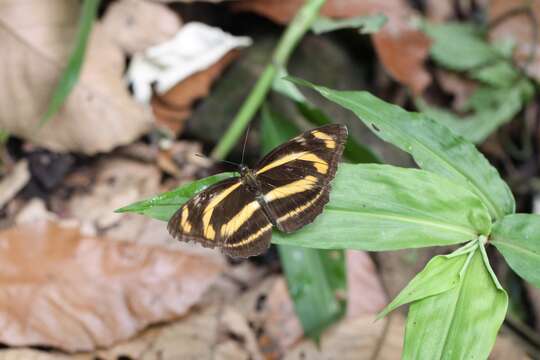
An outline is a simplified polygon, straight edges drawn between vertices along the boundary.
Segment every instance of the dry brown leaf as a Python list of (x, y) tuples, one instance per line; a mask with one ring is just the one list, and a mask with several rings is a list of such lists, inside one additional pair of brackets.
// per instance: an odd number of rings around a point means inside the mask
[(378, 272), (373, 262), (368, 253), (362, 251), (348, 250), (346, 258), (347, 264), (347, 297), (347, 317), (354, 317), (367, 314), (376, 314), (384, 308), (387, 304), (388, 300), (379, 278)]
[(1, 62), (0, 80), (2, 87), (0, 94), (0, 127), (12, 134), (26, 139), (57, 152), (76, 151), (91, 154), (110, 150), (116, 146), (130, 142), (145, 132), (151, 124), (151, 114), (132, 99), (122, 78), (124, 70), (124, 55), (101, 25), (96, 22), (90, 37), (85, 60), (78, 83), (74, 88), (59, 113), (39, 130), (38, 125), (48, 106), (54, 89), (64, 68), (72, 48), (80, 11), (80, 2), (67, 0), (44, 1), (38, 0), (19, 1), (8, 0), (2, 2), (0, 13), (0, 42), (3, 48)]
[[(70, 197), (65, 214), (70, 217), (74, 217), (84, 223), (92, 223), (98, 230), (109, 229), (117, 224), (126, 216), (114, 213), (114, 210), (159, 192), (159, 185), (161, 174), (158, 168), (154, 165), (139, 162), (120, 158), (107, 158), (98, 164), (97, 174), (94, 186), (90, 190), (86, 189), (81, 193), (77, 193)], [(121, 239), (132, 240), (136, 233), (124, 237), (120, 236)], [(140, 215), (131, 215), (131, 219)], [(118, 237), (108, 233), (108, 236)], [(119, 235), (126, 235), (121, 231)]]
[[(534, 43), (535, 35), (533, 34), (540, 32), (540, 1), (518, 0), (490, 0), (488, 8), (488, 15), (491, 22), (498, 19), (497, 25), (490, 31), (490, 36), (492, 40), (505, 40), (509, 39), (513, 40), (516, 46), (514, 53), (515, 60), (525, 69), (528, 75), (540, 82), (540, 38)], [(536, 21), (533, 21), (529, 16), (522, 12), (512, 14), (513, 11), (529, 8)], [(531, 53), (535, 55), (534, 59), (529, 60)], [(509, 16), (504, 18), (507, 14)]]
[[(410, 22), (415, 13), (409, 6), (405, 0), (392, 0), (388, 1), (370, 0), (328, 0), (320, 11), (322, 15), (334, 18), (347, 18), (382, 13), (388, 17), (388, 23), (372, 37), (376, 51), (386, 69), (394, 79), (404, 84), (417, 94), (421, 93), (430, 83), (431, 79), (423, 64), (428, 56), (430, 41), (424, 34), (412, 26)], [(283, 24), (287, 23), (292, 19), (304, 2), (303, 0), (293, 0), (285, 2), (278, 0), (241, 0), (232, 4), (234, 9), (252, 11)]]
[(102, 20), (103, 26), (108, 33), (115, 41), (123, 51), (131, 55), (137, 52), (140, 52), (151, 46), (156, 45), (171, 38), (177, 33), (181, 26), (181, 20), (176, 14), (164, 5), (153, 2), (141, 0), (121, 0), (113, 2), (108, 6), (107, 11)]
[(289, 360), (302, 359), (318, 360), (334, 359), (369, 360), (373, 359), (382, 360), (393, 360), (401, 358), (403, 336), (404, 336), (404, 318), (397, 315), (377, 321), (373, 315), (365, 315), (358, 317), (345, 319), (334, 326), (322, 335), (319, 347), (311, 341), (307, 340), (303, 341), (293, 348), (283, 359)]
[(209, 93), (211, 85), (229, 64), (238, 57), (239, 53), (236, 49), (228, 53), (218, 61), (205, 70), (195, 73), (179, 83), (162, 95), (155, 94), (152, 99), (151, 103), (156, 119), (160, 125), (164, 126), (175, 134), (179, 134), (183, 130), (184, 122), (191, 114), (191, 109), (193, 104), (197, 99), (205, 97)]
[(97, 347), (105, 347), (132, 336), (149, 324), (174, 318), (184, 314), (201, 296), (216, 279), (222, 269), (220, 265), (205, 258), (166, 250), (161, 248), (109, 241), (98, 238), (82, 236), (77, 228), (66, 228), (50, 222), (40, 222), (19, 226), (0, 232), (0, 280), (3, 291), (0, 295), (0, 322), (4, 324), (0, 330), (0, 342), (16, 346), (41, 344), (70, 351), (91, 350)]
[(27, 183), (30, 179), (30, 172), (28, 166), (28, 161), (23, 159), (17, 162), (13, 167), (10, 172), (4, 175), (0, 180), (0, 209), (19, 192)]

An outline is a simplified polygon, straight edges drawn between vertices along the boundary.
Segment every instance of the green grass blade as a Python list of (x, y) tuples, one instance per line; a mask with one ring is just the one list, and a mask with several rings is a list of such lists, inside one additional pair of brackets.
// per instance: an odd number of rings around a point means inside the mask
[(89, 37), (97, 12), (100, 0), (84, 0), (82, 7), (78, 32), (75, 41), (75, 47), (71, 54), (66, 67), (54, 91), (48, 107), (41, 121), (39, 126), (43, 126), (58, 112), (78, 80), (84, 59)]

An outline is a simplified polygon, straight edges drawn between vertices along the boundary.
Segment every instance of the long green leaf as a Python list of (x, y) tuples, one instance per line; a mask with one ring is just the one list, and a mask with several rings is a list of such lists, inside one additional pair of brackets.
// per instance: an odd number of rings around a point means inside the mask
[(482, 251), (478, 249), (469, 254), (470, 258), (462, 271), (459, 284), (448, 291), (413, 302), (409, 308), (404, 345), (403, 359), (487, 359), (496, 338), (497, 333), (505, 317), (508, 301), (507, 294), (492, 277), (491, 273), (483, 259)]
[(523, 278), (540, 288), (540, 215), (534, 214), (516, 214), (506, 216), (495, 224), (491, 236), (491, 242), (502, 254), (513, 270)]
[(484, 65), (495, 62), (501, 59), (501, 54), (493, 47), (488, 44), (482, 32), (472, 24), (447, 22), (440, 24), (433, 24), (425, 23), (422, 28), (433, 41), (430, 51), (431, 55), (435, 61), (449, 69), (461, 71), (469, 70)]
[(176, 212), (181, 205), (186, 202), (195, 194), (203, 190), (209, 186), (217, 182), (232, 177), (233, 173), (223, 173), (205, 178), (179, 187), (171, 191), (163, 193), (159, 195), (146, 200), (139, 201), (116, 210), (115, 212), (122, 213), (135, 213), (147, 216), (156, 219), (164, 221), (168, 221), (172, 215)]
[[(377, 317), (382, 318), (395, 309), (400, 306), (448, 291), (458, 285), (460, 281), (460, 273), (464, 266), (469, 255), (467, 252), (458, 256), (453, 256), (443, 255), (437, 256), (430, 260), (423, 270), (414, 277), (409, 283), (394, 299)], [(470, 249), (474, 252), (474, 247)]]
[(81, 13), (79, 28), (75, 41), (75, 47), (71, 54), (66, 67), (55, 89), (48, 107), (40, 123), (40, 127), (45, 124), (57, 113), (64, 102), (79, 79), (80, 72), (83, 64), (88, 40), (97, 12), (100, 0), (84, 0)]
[(489, 215), (485, 207), (474, 194), (446, 179), (427, 171), (399, 168), (387, 165), (365, 164), (351, 165), (342, 163), (332, 186), (331, 199), (324, 212), (315, 222), (292, 234), (276, 233), (273, 238), (275, 243), (321, 248), (346, 248), (376, 251), (430, 246), (455, 244), (476, 238), (480, 234), (488, 234), (490, 229)]
[[(345, 311), (345, 301), (338, 299), (337, 294), (346, 292), (346, 270), (344, 250), (336, 250), (332, 251), (280, 245), (278, 250), (290, 293), (305, 334), (316, 339), (326, 328), (337, 320)], [(261, 139), (261, 153), (267, 153), (277, 146), (298, 134), (300, 130), (286, 119), (271, 111), (267, 106), (263, 106), (262, 113), (261, 133), (265, 135)]]
[[(274, 81), (272, 89), (294, 101), (298, 110), (307, 121), (317, 126), (322, 126), (332, 123), (332, 119), (328, 116), (320, 109), (308, 101), (298, 89), (294, 83), (283, 79), (287, 75), (286, 72), (283, 68)], [(344, 151), (344, 155), (346, 159), (354, 163), (381, 163), (380, 159), (367, 147), (357, 142), (351, 134), (350, 134), (347, 140)]]
[(497, 219), (515, 211), (515, 203), (511, 192), (506, 184), (500, 177), (496, 170), (472, 144), (451, 132), (448, 128), (421, 114), (408, 112), (397, 106), (387, 103), (365, 91), (337, 91), (321, 86), (317, 86), (300, 79), (290, 79), (294, 82), (311, 87), (328, 99), (352, 111), (378, 136), (412, 155), (419, 166), (444, 176), (459, 184), (467, 187), (475, 193), (487, 207), (492, 217)]
[[(466, 189), (440, 176), (423, 170), (405, 169), (387, 165), (367, 164), (341, 164), (332, 185), (330, 200), (323, 213), (314, 222), (291, 234), (284, 234), (276, 231), (273, 235), (273, 243), (328, 249), (355, 249), (376, 251), (456, 244), (489, 234), (491, 227), (491, 222), (487, 210), (478, 197)], [(199, 186), (188, 184), (169, 193), (165, 193), (155, 198), (120, 209), (124, 212), (130, 211), (141, 213), (144, 208), (145, 215), (152, 216), (162, 220), (168, 219), (186, 198), (193, 196)], [(208, 185), (223, 178), (220, 177), (202, 179), (195, 183)], [(180, 193), (176, 207), (171, 204), (171, 198)]]

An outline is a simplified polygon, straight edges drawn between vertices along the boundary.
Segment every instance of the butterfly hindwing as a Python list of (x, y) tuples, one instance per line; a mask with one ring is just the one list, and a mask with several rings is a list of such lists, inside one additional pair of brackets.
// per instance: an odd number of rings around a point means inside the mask
[(329, 201), (330, 182), (334, 177), (347, 137), (347, 128), (342, 125), (333, 124), (305, 132), (278, 147), (271, 152), (260, 162), (255, 171), (274, 221), (279, 229), (286, 232), (292, 232), (313, 221), (322, 212), (324, 205)]
[(245, 257), (261, 253), (269, 246), (272, 226), (270, 222), (265, 216), (254, 195), (242, 183), (240, 178), (234, 177), (217, 183), (200, 192), (182, 206), (169, 220), (168, 229), (171, 235), (181, 241), (195, 241), (206, 247), (220, 247), (226, 253), (232, 256), (238, 256)]

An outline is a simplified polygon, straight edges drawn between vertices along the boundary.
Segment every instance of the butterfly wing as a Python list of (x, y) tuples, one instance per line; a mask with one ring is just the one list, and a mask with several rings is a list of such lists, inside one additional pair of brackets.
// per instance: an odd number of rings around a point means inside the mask
[(272, 225), (263, 212), (254, 196), (242, 183), (240, 178), (234, 177), (219, 182), (200, 192), (182, 206), (169, 220), (168, 229), (171, 235), (181, 241), (194, 241), (206, 247), (220, 247), (225, 254), (237, 257), (246, 257), (260, 254), (267, 249), (270, 243)]
[(333, 124), (308, 131), (279, 146), (262, 159), (255, 169), (256, 175), (264, 194), (264, 199), (268, 205), (268, 211), (277, 227), (284, 232), (292, 232), (313, 221), (322, 211), (329, 199), (330, 181), (334, 178), (338, 163), (341, 158), (347, 137), (347, 128), (343, 125)]

